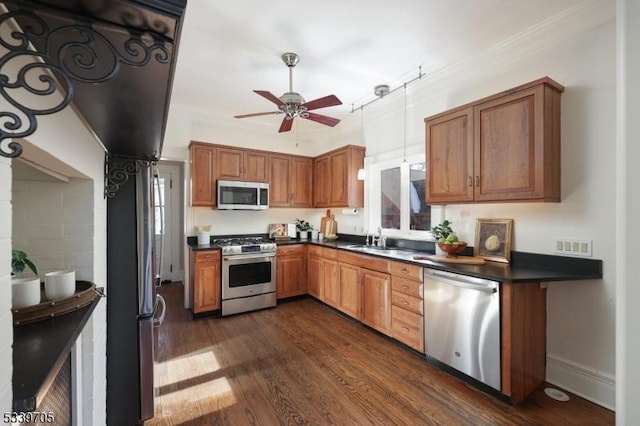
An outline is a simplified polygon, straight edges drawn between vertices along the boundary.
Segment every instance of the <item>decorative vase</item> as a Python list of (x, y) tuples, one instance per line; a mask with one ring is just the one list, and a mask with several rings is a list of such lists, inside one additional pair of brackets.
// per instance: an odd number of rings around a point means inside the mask
[(41, 287), (39, 278), (12, 278), (12, 308), (16, 309), (36, 305), (40, 303), (41, 295)]
[(76, 287), (75, 278), (75, 271), (68, 271), (58, 271), (50, 272), (45, 274), (45, 296), (47, 300), (53, 300), (71, 297), (75, 292)]

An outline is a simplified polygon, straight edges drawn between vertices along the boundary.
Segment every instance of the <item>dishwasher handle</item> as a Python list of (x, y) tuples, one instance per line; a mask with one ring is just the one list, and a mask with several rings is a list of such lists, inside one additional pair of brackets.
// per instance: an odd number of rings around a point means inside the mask
[(436, 281), (442, 282), (459, 287), (461, 287), (488, 293), (496, 293), (498, 290), (499, 283), (495, 281), (486, 280), (479, 278), (471, 277), (463, 275), (439, 271), (426, 268), (424, 270), (424, 275), (425, 281), (430, 278)]

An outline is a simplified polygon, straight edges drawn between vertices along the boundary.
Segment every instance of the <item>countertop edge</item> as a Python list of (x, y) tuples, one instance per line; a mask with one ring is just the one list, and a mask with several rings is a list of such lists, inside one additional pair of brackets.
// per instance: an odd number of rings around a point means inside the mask
[[(54, 380), (80, 334), (100, 301), (101, 297), (97, 295), (91, 304), (79, 310), (53, 319), (25, 325), (19, 327), (30, 327), (43, 328), (42, 332), (47, 333), (51, 331), (46, 327), (46, 323), (68, 315), (76, 314), (77, 318), (77, 322), (72, 333), (68, 337), (61, 351), (54, 356), (50, 356), (43, 361), (51, 365), (41, 384), (35, 389), (22, 392), (16, 392), (16, 386), (23, 386), (25, 381), (20, 379), (20, 374), (27, 373), (16, 367), (16, 359), (21, 359), (20, 353), (16, 353), (16, 346), (20, 349), (20, 333), (18, 333), (18, 345), (14, 337), (13, 362), (13, 374), (12, 381), (13, 393), (12, 410), (15, 412), (28, 412), (35, 411)], [(16, 398), (16, 393), (29, 393), (25, 396)]]

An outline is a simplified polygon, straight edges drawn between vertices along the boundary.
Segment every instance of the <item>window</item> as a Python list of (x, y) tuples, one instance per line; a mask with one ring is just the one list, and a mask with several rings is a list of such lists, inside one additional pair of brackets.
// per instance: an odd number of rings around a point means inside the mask
[(417, 153), (404, 161), (399, 159), (383, 161), (370, 165), (366, 175), (372, 177), (367, 182), (367, 186), (372, 192), (367, 193), (368, 201), (372, 207), (369, 214), (367, 224), (368, 230), (375, 230), (380, 226), (385, 230), (385, 234), (401, 238), (431, 239), (430, 230), (432, 223), (435, 224), (443, 213), (440, 208), (433, 208), (427, 204), (425, 194), (427, 165), (424, 160), (424, 155)]

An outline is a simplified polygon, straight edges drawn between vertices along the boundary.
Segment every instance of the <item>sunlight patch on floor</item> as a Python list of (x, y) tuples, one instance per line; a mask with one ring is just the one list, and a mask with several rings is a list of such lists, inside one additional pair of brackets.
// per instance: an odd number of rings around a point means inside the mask
[(221, 367), (214, 353), (209, 348), (208, 350), (191, 353), (187, 355), (170, 359), (159, 363), (155, 366), (164, 374), (159, 374), (157, 378), (157, 386), (166, 386), (178, 381), (183, 381), (195, 378), (206, 374), (210, 374), (220, 370)]

